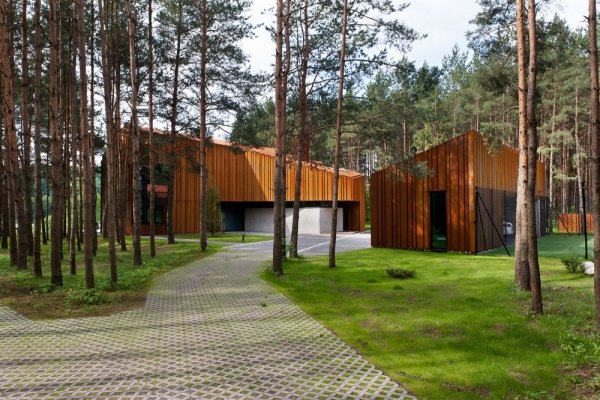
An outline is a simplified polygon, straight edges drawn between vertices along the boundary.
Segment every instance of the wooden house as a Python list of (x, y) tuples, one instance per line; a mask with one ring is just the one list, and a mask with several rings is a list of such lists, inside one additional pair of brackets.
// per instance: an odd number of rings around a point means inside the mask
[[(504, 145), (490, 153), (478, 131), (470, 131), (416, 155), (414, 160), (427, 163), (429, 174), (424, 177), (416, 177), (395, 166), (390, 166), (373, 174), (370, 183), (371, 205), (371, 242), (374, 247), (381, 247), (477, 253), (513, 243), (516, 225), (516, 192), (518, 169), (518, 151)], [(538, 235), (545, 235), (547, 228), (547, 207), (546, 182), (543, 163), (537, 162), (536, 204)]]
[[(270, 232), (273, 228), (274, 148), (238, 147), (224, 140), (212, 139), (207, 146), (207, 187), (216, 189), (224, 219), (225, 230)], [(169, 134), (155, 132), (156, 186), (156, 208), (155, 217), (157, 234), (166, 234), (168, 200), (168, 174), (169, 156), (174, 150), (177, 160), (174, 189), (174, 233), (195, 233), (199, 231), (200, 196), (199, 139), (181, 135), (177, 137), (175, 149), (171, 147)], [(330, 229), (333, 174), (333, 169), (316, 162), (303, 162), (302, 173), (300, 233), (325, 233)], [(364, 231), (366, 211), (365, 182), (361, 173), (340, 169), (338, 230)], [(148, 179), (147, 166), (148, 157), (147, 132), (142, 131), (142, 176), (140, 185), (147, 190), (142, 190), (142, 234), (148, 234), (148, 211), (150, 187)], [(286, 201), (288, 226), (291, 226), (291, 210), (295, 188), (296, 162), (289, 157), (286, 172)], [(131, 232), (132, 216), (132, 191), (128, 189), (127, 211), (125, 216), (126, 232)], [(130, 160), (129, 147), (126, 143), (129, 136), (125, 130), (121, 136), (122, 160)], [(131, 183), (131, 161), (120, 166)]]

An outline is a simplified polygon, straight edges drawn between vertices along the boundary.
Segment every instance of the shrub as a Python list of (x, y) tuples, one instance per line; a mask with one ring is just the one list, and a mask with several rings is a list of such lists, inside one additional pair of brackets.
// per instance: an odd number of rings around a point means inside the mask
[(567, 271), (571, 273), (575, 273), (581, 271), (581, 267), (582, 259), (577, 256), (572, 255), (568, 256), (564, 256), (560, 258), (561, 261), (567, 270)]
[(49, 283), (41, 283), (35, 290), (35, 292), (38, 294), (44, 294), (49, 293), (54, 291), (56, 287), (53, 284)]
[(411, 278), (415, 277), (416, 273), (416, 271), (412, 270), (408, 270), (400, 268), (389, 268), (385, 270), (389, 276), (396, 279), (404, 279)]
[(99, 290), (95, 289), (88, 289), (81, 291), (73, 292), (69, 295), (68, 300), (71, 304), (84, 305), (94, 305), (105, 304), (109, 302), (110, 300), (107, 295), (103, 292)]

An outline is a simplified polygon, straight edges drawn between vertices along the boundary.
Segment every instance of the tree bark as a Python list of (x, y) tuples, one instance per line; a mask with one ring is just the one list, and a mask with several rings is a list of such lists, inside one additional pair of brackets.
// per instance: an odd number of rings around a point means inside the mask
[(175, 58), (173, 85), (173, 89), (171, 103), (171, 113), (170, 117), (171, 129), (170, 142), (171, 150), (169, 159), (170, 161), (169, 176), (168, 195), (167, 228), (168, 244), (175, 244), (174, 229), (174, 190), (177, 165), (177, 152), (176, 148), (177, 144), (176, 139), (177, 132), (176, 128), (177, 116), (177, 110), (179, 98), (179, 74), (181, 58), (182, 24), (182, 1), (178, 0), (178, 19), (177, 26)]
[(299, 85), (299, 110), (300, 122), (297, 149), (295, 184), (292, 222), (291, 233), (291, 246), (290, 257), (298, 257), (299, 214), (300, 210), (302, 179), (302, 168), (304, 160), (308, 138), (308, 114), (307, 83), (308, 65), (310, 53), (309, 42), (308, 0), (305, 0), (303, 6), (302, 31), (303, 45), (300, 66), (298, 73)]
[(133, 264), (137, 266), (142, 265), (140, 227), (141, 221), (141, 204), (140, 181), (140, 147), (138, 123), (137, 102), (138, 93), (137, 78), (136, 51), (135, 46), (136, 42), (137, 20), (131, 5), (131, 0), (125, 0), (128, 19), (128, 34), (129, 48), (130, 76), (132, 92), (131, 100), (132, 122), (132, 129), (131, 144), (132, 148), (133, 190)]
[(340, 55), (339, 74), (337, 103), (336, 116), (336, 130), (335, 143), (334, 166), (333, 188), (332, 195), (332, 217), (329, 250), (329, 268), (334, 268), (336, 265), (336, 250), (338, 201), (339, 179), (339, 174), (341, 154), (342, 115), (343, 110), (344, 90), (345, 65), (346, 45), (346, 41), (348, 14), (348, 0), (344, 0), (343, 7), (341, 41)]
[(87, 82), (87, 70), (85, 36), (84, 11), (84, 0), (76, 0), (77, 18), (77, 40), (79, 60), (80, 92), (80, 126), (82, 147), (83, 171), (83, 229), (84, 233), (83, 242), (86, 288), (90, 289), (95, 287), (94, 267), (93, 264), (95, 227), (94, 220), (95, 198), (93, 186), (95, 186), (95, 178), (93, 149), (90, 149), (90, 134), (88, 125)]
[(63, 159), (59, 126), (58, 91), (58, 44), (57, 37), (58, 25), (57, 12), (58, 4), (57, 0), (50, 0), (49, 36), (50, 48), (50, 65), (49, 69), (50, 89), (50, 129), (52, 161), (52, 177), (53, 181), (52, 210), (51, 232), (50, 236), (51, 244), (51, 283), (62, 287), (63, 281), (61, 265), (62, 253), (62, 227), (61, 220), (62, 215), (61, 208), (63, 201), (64, 194)]
[(526, 59), (525, 54), (526, 50), (525, 29), (525, 9), (524, 0), (517, 0), (516, 18), (517, 32), (518, 60), (518, 94), (519, 116), (519, 133), (518, 137), (519, 159), (517, 190), (517, 198), (515, 250), (515, 281), (518, 287), (522, 290), (530, 290), (530, 282), (528, 261), (527, 218), (527, 209), (531, 206), (527, 202), (528, 156), (527, 123), (527, 86)]
[(200, 246), (202, 251), (205, 251), (207, 247), (207, 217), (206, 200), (207, 180), (206, 157), (207, 123), (206, 117), (207, 109), (207, 74), (206, 69), (208, 61), (208, 29), (207, 6), (207, 0), (200, 0), (200, 16), (201, 28), (200, 51), (200, 152), (199, 156), (200, 164), (200, 219), (199, 223), (200, 229)]
[(107, 161), (106, 166), (107, 186), (106, 193), (107, 211), (105, 216), (107, 233), (109, 245), (109, 262), (111, 274), (111, 282), (116, 285), (117, 279), (116, 247), (115, 245), (117, 232), (115, 227), (116, 205), (115, 187), (117, 176), (113, 169), (117, 168), (115, 163), (116, 159), (115, 154), (115, 126), (114, 126), (112, 105), (114, 100), (112, 92), (112, 86), (114, 83), (112, 79), (111, 62), (111, 56), (112, 48), (108, 30), (110, 10), (108, 6), (103, 7), (103, 3), (106, 4), (109, 0), (102, 0), (99, 2), (100, 24), (100, 31), (102, 51), (102, 65), (103, 79), (106, 126), (107, 134), (106, 157)]
[(590, 112), (591, 160), (592, 164), (591, 173), (591, 189), (593, 198), (592, 207), (594, 222), (594, 285), (596, 312), (596, 328), (598, 333), (600, 333), (600, 98), (599, 100), (600, 92), (598, 70), (597, 23), (596, 0), (589, 0), (588, 30), (589, 40), (589, 65), (591, 73), (591, 78), (590, 83), (591, 89)]
[(153, 32), (152, 23), (153, 19), (152, 14), (152, 0), (148, 0), (148, 70), (149, 78), (148, 84), (149, 86), (148, 99), (149, 139), (148, 143), (149, 165), (149, 181), (150, 185), (149, 214), (148, 218), (150, 241), (150, 257), (156, 257), (155, 232), (155, 174), (154, 151), (154, 135), (153, 131), (154, 117), (153, 96), (154, 92), (153, 75)]
[(76, 73), (75, 66), (77, 62), (77, 42), (75, 31), (76, 27), (74, 25), (72, 43), (73, 43), (71, 64), (68, 68), (69, 77), (68, 81), (69, 85), (69, 105), (70, 111), (71, 147), (71, 216), (71, 220), (69, 242), (70, 275), (76, 275), (77, 269), (77, 263), (76, 259), (77, 249), (77, 241), (79, 226), (78, 206), (79, 202), (78, 197), (78, 189), (77, 184), (78, 180), (77, 167), (78, 169), (77, 151), (78, 147), (77, 138), (76, 113), (77, 115), (76, 104)]
[(21, 84), (21, 118), (23, 145), (22, 170), (23, 180), (24, 208), (26, 224), (27, 252), (29, 256), (33, 256), (33, 235), (32, 231), (33, 211), (31, 188), (31, 131), (29, 113), (29, 51), (28, 36), (27, 11), (27, 0), (22, 0), (21, 25), (21, 41), (22, 39), (21, 60), (22, 75)]
[(527, 217), (528, 262), (530, 273), (530, 282), (532, 303), (531, 308), (532, 313), (539, 315), (543, 314), (543, 308), (540, 273), (538, 257), (536, 220), (535, 193), (536, 186), (538, 141), (536, 111), (537, 57), (536, 12), (536, 5), (535, 0), (528, 0), (528, 15), (529, 60), (528, 88), (527, 93), (528, 155), (527, 202), (529, 206), (527, 209)]

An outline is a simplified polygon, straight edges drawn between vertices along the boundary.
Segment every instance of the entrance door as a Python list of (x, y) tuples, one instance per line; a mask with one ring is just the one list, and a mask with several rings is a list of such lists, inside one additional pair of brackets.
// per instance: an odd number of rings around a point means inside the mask
[(446, 192), (440, 191), (430, 192), (430, 221), (431, 243), (431, 250), (438, 251), (447, 251), (447, 230), (446, 207)]

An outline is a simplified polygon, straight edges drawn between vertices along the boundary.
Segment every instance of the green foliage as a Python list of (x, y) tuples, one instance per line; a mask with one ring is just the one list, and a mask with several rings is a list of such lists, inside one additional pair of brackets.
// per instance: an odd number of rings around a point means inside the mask
[(36, 289), (36, 292), (39, 294), (44, 294), (49, 293), (55, 290), (56, 288), (57, 287), (48, 282), (40, 284)]
[(206, 197), (207, 217), (206, 223), (207, 225), (207, 231), (210, 232), (211, 236), (220, 235), (222, 234), (224, 229), (223, 220), (223, 215), (221, 209), (220, 202), (217, 191), (215, 187), (210, 187), (207, 191)]
[(573, 255), (567, 255), (569, 256), (564, 256), (560, 257), (560, 262), (564, 265), (568, 272), (573, 273), (581, 272), (582, 268), (582, 263), (583, 259), (580, 257)]
[(397, 279), (404, 279), (413, 278), (417, 275), (415, 270), (408, 270), (401, 268), (388, 268), (387, 267), (386, 272), (390, 277)]
[(88, 289), (81, 291), (74, 291), (68, 294), (67, 300), (71, 305), (82, 306), (89, 306), (105, 304), (110, 301), (107, 295), (102, 291), (95, 289)]

